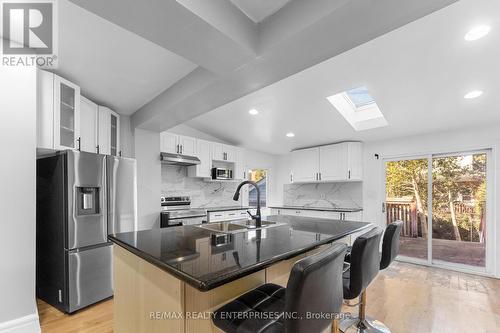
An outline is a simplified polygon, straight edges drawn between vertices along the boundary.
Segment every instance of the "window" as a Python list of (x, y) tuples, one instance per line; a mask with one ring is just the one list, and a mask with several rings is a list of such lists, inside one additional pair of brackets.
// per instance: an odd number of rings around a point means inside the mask
[(361, 86), (361, 87), (356, 88), (346, 91), (346, 94), (356, 108), (359, 108), (371, 104), (375, 102), (374, 98), (369, 94), (368, 90), (365, 86)]
[[(267, 170), (263, 169), (253, 169), (248, 172), (249, 180), (256, 182), (259, 188), (260, 192), (260, 203), (261, 207), (266, 207), (267, 203)], [(250, 187), (249, 194), (249, 207), (257, 207), (257, 191), (254, 187)]]
[(368, 91), (367, 87), (361, 86), (328, 97), (326, 98), (356, 131), (360, 131), (387, 126), (388, 124), (385, 118), (374, 99)]

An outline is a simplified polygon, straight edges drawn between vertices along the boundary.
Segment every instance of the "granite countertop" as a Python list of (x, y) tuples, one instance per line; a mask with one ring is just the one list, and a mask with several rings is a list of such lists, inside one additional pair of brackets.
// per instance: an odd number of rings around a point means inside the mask
[(345, 208), (323, 207), (319, 207), (299, 206), (270, 206), (267, 208), (282, 209), (288, 209), (307, 210), (322, 211), (343, 212), (359, 212), (364, 210), (361, 208)]
[(211, 234), (216, 232), (194, 226), (183, 226), (168, 228), (147, 230), (109, 235), (109, 240), (182, 280), (201, 291), (207, 291), (270, 266), (279, 261), (291, 258), (311, 250), (319, 246), (339, 239), (369, 227), (371, 223), (356, 222), (280, 215), (267, 216), (265, 220), (281, 223), (281, 225), (255, 230), (233, 233), (231, 242), (221, 246), (211, 246)]

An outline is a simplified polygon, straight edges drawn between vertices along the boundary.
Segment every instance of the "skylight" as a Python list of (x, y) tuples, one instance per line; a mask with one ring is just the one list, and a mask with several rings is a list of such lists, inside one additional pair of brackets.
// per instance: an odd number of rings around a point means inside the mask
[(368, 89), (364, 86), (363, 86), (327, 97), (328, 100), (356, 131), (360, 131), (387, 126), (388, 124), (373, 97), (369, 94)]
[(375, 102), (374, 98), (369, 94), (368, 90), (365, 86), (361, 86), (361, 87), (354, 88), (349, 90), (345, 92), (348, 97), (355, 106), (357, 108), (358, 108), (371, 104)]

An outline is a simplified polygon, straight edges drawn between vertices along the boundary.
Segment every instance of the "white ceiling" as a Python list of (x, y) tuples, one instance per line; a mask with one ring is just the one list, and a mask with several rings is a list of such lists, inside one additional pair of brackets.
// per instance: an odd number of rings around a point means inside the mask
[[(360, 46), (198, 117), (185, 123), (195, 129), (248, 148), (271, 153), (281, 154), (297, 148), (345, 140), (373, 141), (499, 122), (500, 114), (495, 106), (500, 105), (500, 72), (500, 0), (463, 0)], [(359, 132), (354, 131), (325, 97), (362, 85), (367, 86), (388, 122), (388, 127)], [(489, 24), (493, 29), (487, 37), (474, 42), (466, 42), (463, 38), (468, 29), (478, 24)], [(464, 100), (463, 95), (474, 88), (486, 91), (483, 96), (475, 100)], [(261, 112), (256, 116), (250, 116), (247, 111), (255, 107)], [(291, 131), (297, 135), (293, 138), (286, 138), (285, 134)]]
[(229, 0), (254, 22), (258, 23), (275, 13), (285, 5), (292, 0)]
[(59, 67), (55, 72), (80, 85), (83, 94), (99, 103), (110, 107), (120, 114), (130, 115), (134, 112), (194, 69), (196, 65), (153, 43), (65, 0), (60, 0), (58, 4), (59, 16)]

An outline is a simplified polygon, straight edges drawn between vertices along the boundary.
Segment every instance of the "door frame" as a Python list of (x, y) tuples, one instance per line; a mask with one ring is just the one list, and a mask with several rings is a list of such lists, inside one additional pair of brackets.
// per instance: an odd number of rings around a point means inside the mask
[[(381, 170), (382, 174), (381, 178), (382, 202), (385, 206), (386, 194), (386, 163), (396, 161), (420, 159), (427, 159), (428, 163), (428, 195), (427, 199), (428, 205), (428, 219), (427, 260), (402, 256), (398, 256), (397, 260), (405, 262), (446, 269), (479, 275), (494, 276), (495, 272), (496, 252), (496, 247), (495, 243), (496, 235), (496, 210), (493, 206), (495, 198), (494, 158), (496, 147), (493, 146), (488, 148), (468, 149), (451, 152), (445, 152), (439, 151), (420, 154), (405, 154), (389, 156), (381, 156), (380, 158), (382, 165)], [(436, 157), (457, 156), (461, 156), (473, 154), (482, 154), (486, 154), (486, 216), (485, 255), (485, 268), (480, 267), (476, 268), (468, 265), (433, 260), (432, 253), (432, 203), (432, 185), (432, 159)], [(387, 221), (385, 212), (381, 212), (381, 225), (386, 226)]]

